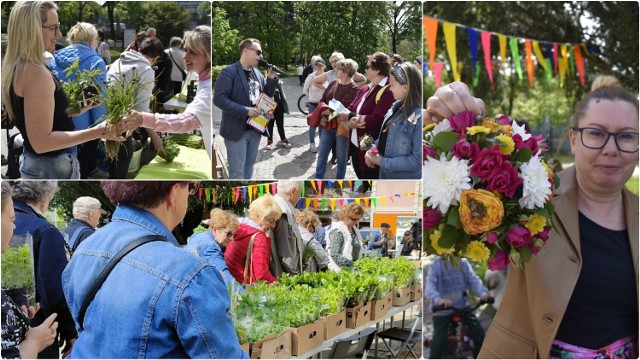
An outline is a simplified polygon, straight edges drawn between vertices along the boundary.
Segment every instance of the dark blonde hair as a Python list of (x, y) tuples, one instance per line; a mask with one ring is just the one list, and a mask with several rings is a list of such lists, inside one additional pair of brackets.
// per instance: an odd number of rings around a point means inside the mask
[(209, 228), (214, 229), (212, 228), (221, 229), (226, 228), (232, 231), (236, 231), (239, 225), (239, 222), (236, 215), (227, 211), (217, 208), (213, 208), (210, 213), (210, 217)]
[(639, 104), (638, 99), (635, 95), (623, 88), (620, 82), (614, 76), (605, 76), (601, 75), (596, 78), (593, 83), (590, 92), (581, 100), (576, 104), (571, 126), (576, 129), (579, 125), (579, 122), (586, 116), (589, 106), (592, 101), (606, 100), (613, 101), (619, 101), (626, 102), (634, 106), (637, 114), (639, 109)]
[(7, 182), (5, 181), (1, 183), (1, 196), (0, 200), (1, 204), (0, 210), (4, 210), (5, 206), (10, 198), (12, 197), (13, 191), (11, 185)]
[(343, 221), (347, 219), (355, 216), (360, 217), (364, 214), (364, 210), (359, 204), (355, 203), (350, 203), (340, 209), (338, 217), (340, 221)]

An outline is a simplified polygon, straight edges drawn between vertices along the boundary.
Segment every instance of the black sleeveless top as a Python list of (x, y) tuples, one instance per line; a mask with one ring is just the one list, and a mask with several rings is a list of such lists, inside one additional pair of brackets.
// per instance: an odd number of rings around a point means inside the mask
[[(72, 118), (65, 113), (68, 106), (68, 100), (60, 82), (51, 74), (55, 84), (55, 89), (53, 94), (54, 98), (54, 108), (53, 131), (73, 131), (75, 128)], [(11, 100), (11, 104), (15, 115), (13, 120), (16, 126), (24, 138), (24, 148), (32, 154), (36, 154), (31, 145), (25, 124), (24, 103), (24, 98), (15, 95), (14, 89), (12, 84), (9, 90)], [(56, 156), (65, 150), (56, 150), (38, 155), (42, 156)]]

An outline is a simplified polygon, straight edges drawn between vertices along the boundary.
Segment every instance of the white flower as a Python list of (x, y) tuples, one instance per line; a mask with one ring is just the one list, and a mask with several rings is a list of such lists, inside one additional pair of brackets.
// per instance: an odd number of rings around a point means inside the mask
[(527, 132), (524, 125), (520, 126), (514, 119), (512, 122), (512, 131), (513, 135), (517, 134), (521, 136), (522, 140), (522, 141), (526, 141), (533, 136)]
[(453, 129), (450, 125), (450, 123), (448, 119), (444, 119), (444, 120), (436, 124), (431, 133), (434, 138), (438, 133), (445, 131), (445, 132), (450, 131), (454, 130)]
[(540, 208), (544, 207), (545, 202), (552, 192), (548, 177), (547, 171), (537, 155), (531, 158), (527, 163), (522, 164), (519, 170), (519, 176), (523, 181), (523, 196), (519, 200), (520, 207), (532, 210), (536, 208)]
[(457, 205), (462, 192), (471, 188), (471, 179), (469, 175), (469, 171), (468, 160), (461, 160), (455, 157), (450, 160), (446, 160), (445, 154), (441, 154), (439, 160), (429, 157), (426, 163), (423, 167), (423, 180), (424, 195), (427, 200), (427, 205), (433, 208), (438, 208), (444, 215), (451, 205)]

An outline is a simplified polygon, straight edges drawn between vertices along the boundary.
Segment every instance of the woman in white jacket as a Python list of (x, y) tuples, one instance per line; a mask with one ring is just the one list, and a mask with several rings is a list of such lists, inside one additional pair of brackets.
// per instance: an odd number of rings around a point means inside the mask
[(195, 72), (198, 76), (198, 89), (195, 97), (182, 114), (164, 114), (143, 112), (132, 110), (128, 119), (119, 123), (118, 131), (129, 131), (141, 126), (158, 132), (181, 133), (187, 133), (200, 128), (208, 155), (211, 157), (212, 150), (211, 107), (212, 100), (211, 91), (211, 27), (202, 25), (185, 34), (185, 51), (183, 56), (187, 72)]

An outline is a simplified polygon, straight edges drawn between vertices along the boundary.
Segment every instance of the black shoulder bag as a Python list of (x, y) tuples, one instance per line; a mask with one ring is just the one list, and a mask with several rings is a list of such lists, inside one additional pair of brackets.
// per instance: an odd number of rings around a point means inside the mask
[(142, 237), (126, 246), (117, 253), (109, 262), (97, 278), (85, 297), (82, 303), (78, 316), (78, 321), (80, 329), (84, 330), (83, 323), (86, 311), (98, 291), (112, 270), (120, 261), (123, 258), (129, 253), (138, 247), (149, 242), (160, 241), (166, 241), (165, 237), (158, 235), (148, 235)]

